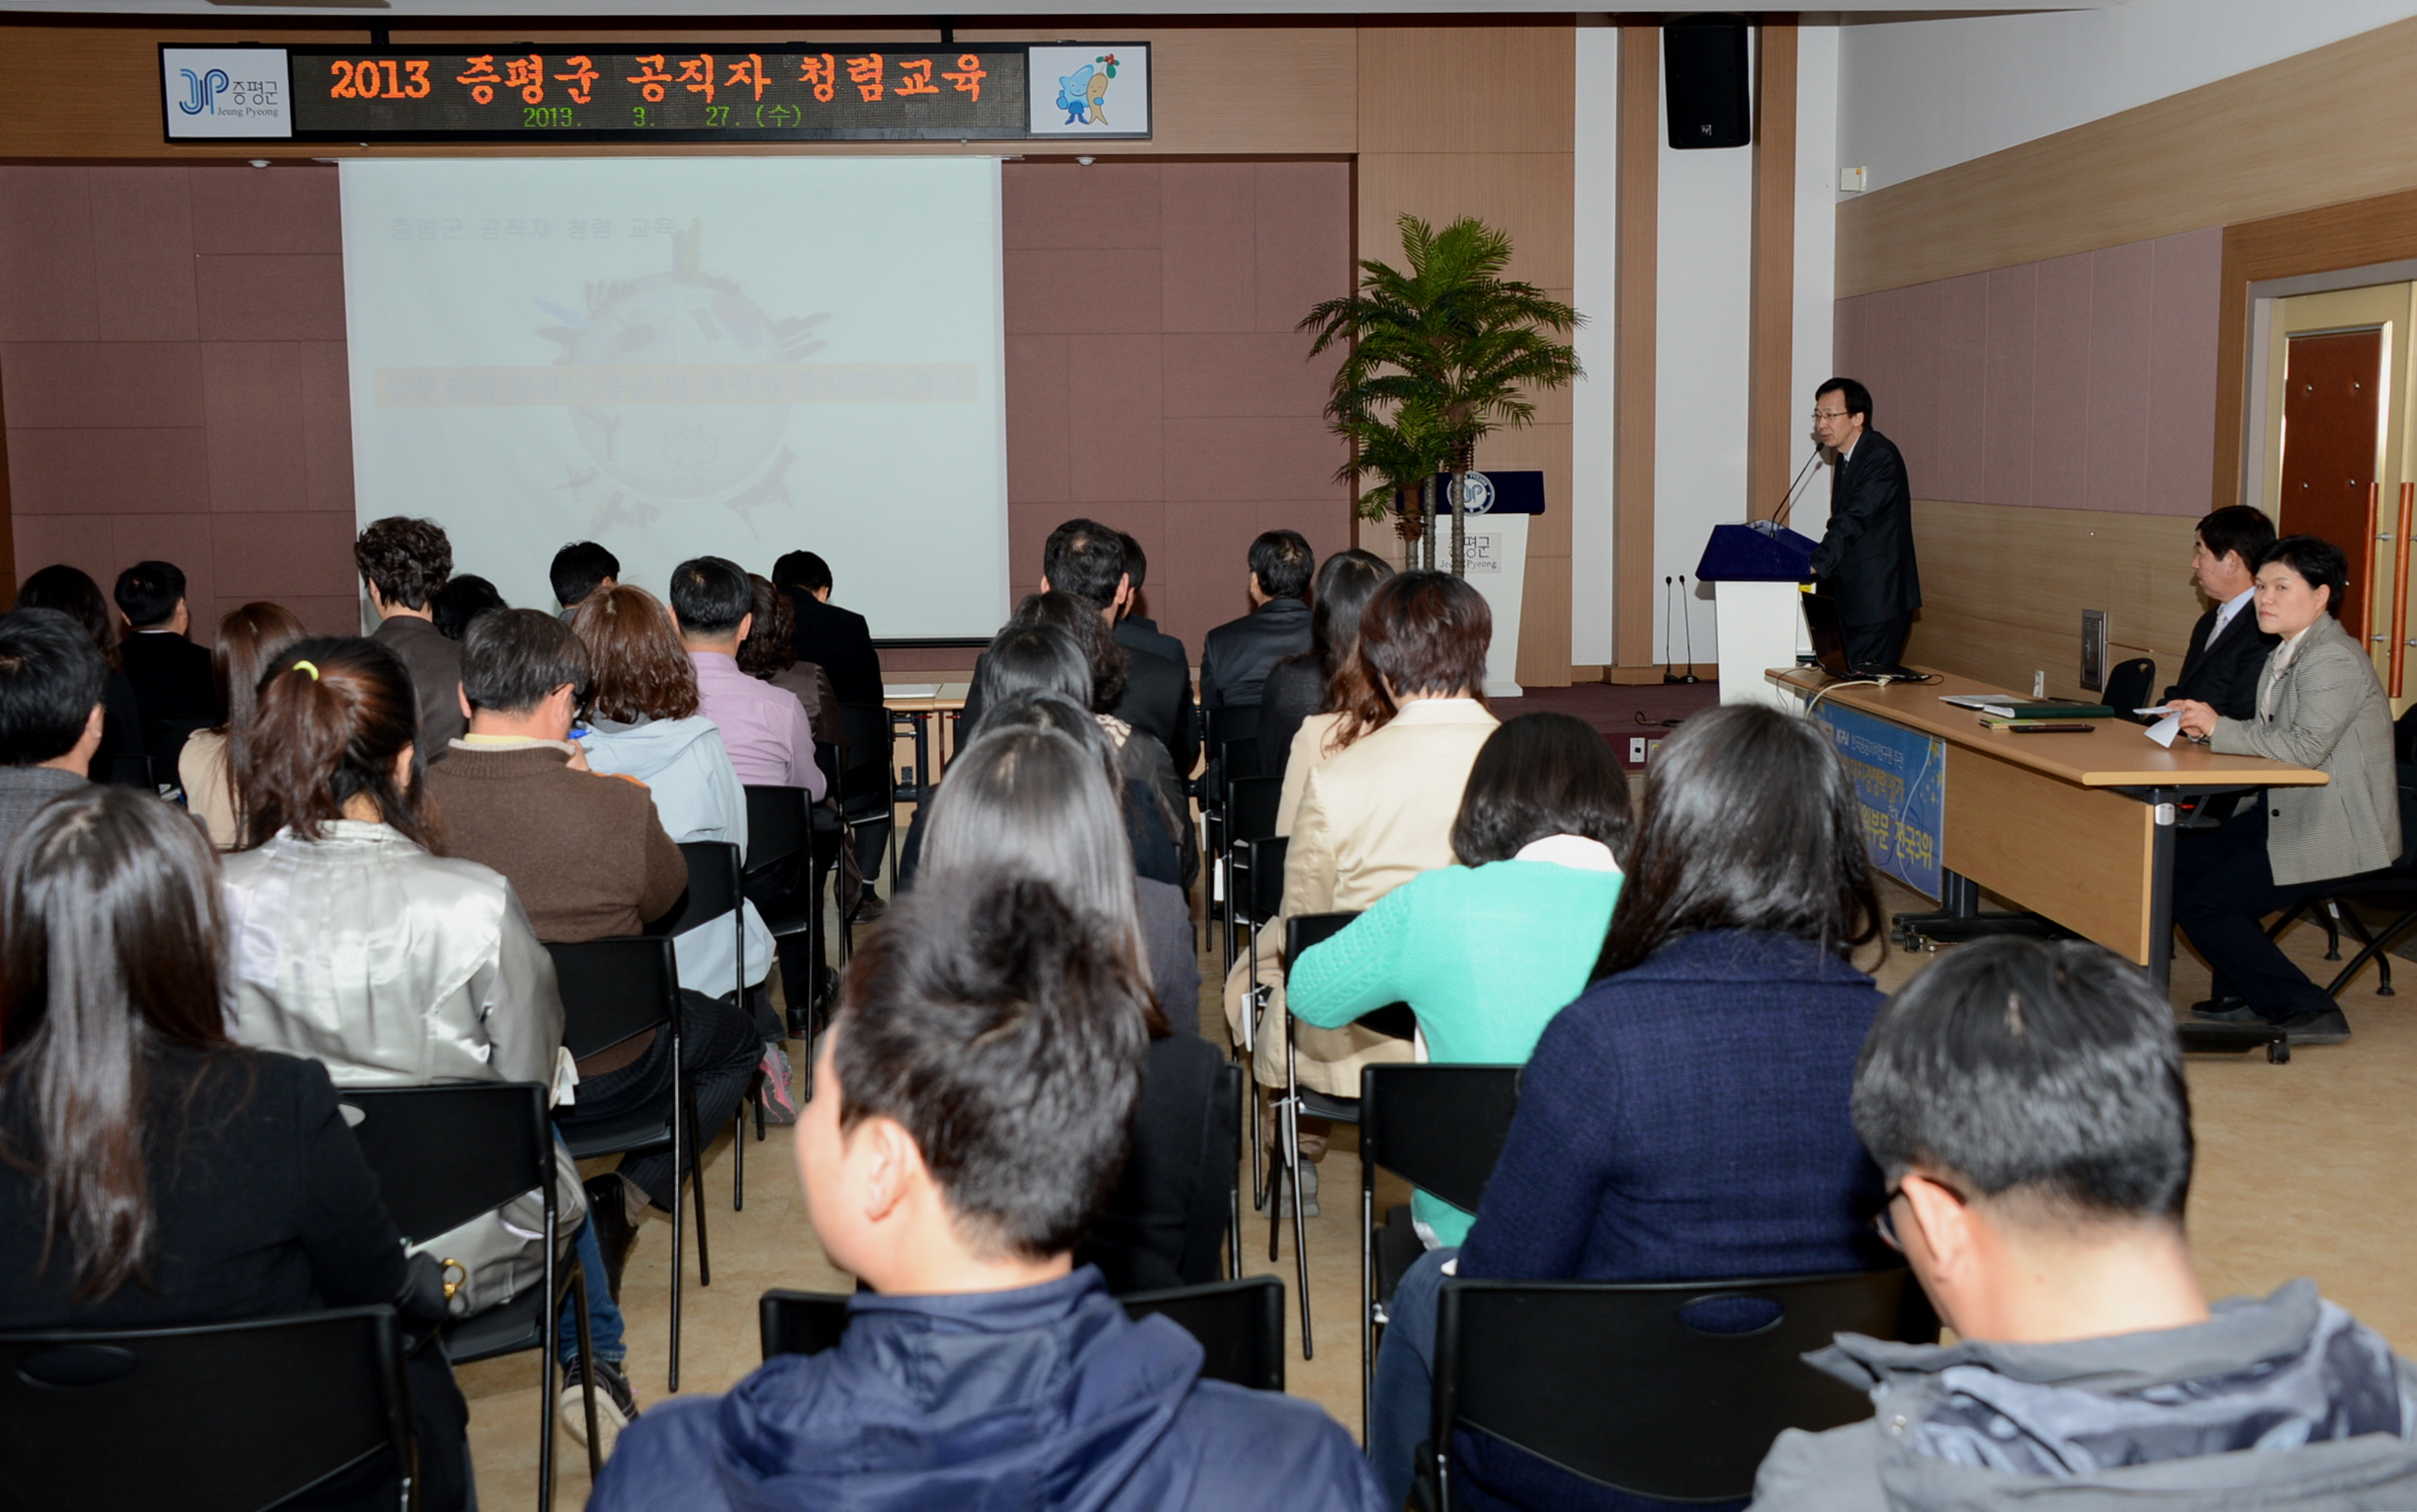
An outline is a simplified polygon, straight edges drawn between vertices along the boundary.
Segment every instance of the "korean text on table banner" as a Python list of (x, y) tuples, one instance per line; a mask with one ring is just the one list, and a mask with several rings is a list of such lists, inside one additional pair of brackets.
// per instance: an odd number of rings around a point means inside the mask
[(1863, 836), (1873, 867), (1934, 900), (1941, 896), (1941, 839), (1942, 827), (1945, 747), (1942, 741), (1850, 709), (1824, 703), (1813, 715), (1825, 724), (1857, 789)]

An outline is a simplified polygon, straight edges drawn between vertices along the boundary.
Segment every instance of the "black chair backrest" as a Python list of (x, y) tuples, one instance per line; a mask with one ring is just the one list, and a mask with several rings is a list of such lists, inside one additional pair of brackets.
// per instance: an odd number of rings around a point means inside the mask
[(399, 1474), (410, 1449), (399, 1338), (392, 1309), (380, 1304), (236, 1323), (124, 1332), (48, 1332), (0, 1335), (0, 1465), (7, 1466), (5, 1499), (9, 1506), (105, 1509), (174, 1505), (181, 1512), (257, 1512), (386, 1452)]
[(2404, 764), (2417, 764), (2417, 704), (2413, 704), (2395, 719), (2395, 750), (2397, 762)]
[[(1285, 960), (1287, 972), (1303, 952), (1338, 933), (1358, 916), (1357, 912), (1346, 911), (1293, 916), (1286, 920)], [(1371, 1011), (1355, 1021), (1359, 1026), (1393, 1038), (1408, 1040), (1414, 1038), (1418, 1029), (1415, 1014), (1407, 1003), (1394, 1003)]]
[(687, 864), (688, 885), (681, 899), (667, 915), (648, 924), (648, 934), (675, 935), (715, 920), (724, 919), (739, 906), (741, 854), (737, 844), (725, 841), (690, 841), (677, 844)]
[(1699, 1283), (1532, 1283), (1448, 1279), (1439, 1297), (1431, 1444), (1447, 1445), (1454, 1425), (1478, 1430), (1570, 1472), (1634, 1495), (1677, 1501), (1743, 1499), (1752, 1492), (1756, 1470), (1781, 1429), (1819, 1431), (1870, 1416), (1868, 1397), (1803, 1363), (1799, 1357), (1849, 1330), (1881, 1338), (1935, 1342), (1939, 1325), (1907, 1269), (1874, 1272)]
[(1229, 778), (1227, 790), (1226, 832), (1230, 841), (1257, 840), (1275, 836), (1283, 781), (1279, 778), (1243, 776)]
[(574, 944), (548, 944), (565, 1016), (563, 1040), (574, 1059), (583, 1059), (647, 1030), (667, 1026), (676, 1011), (677, 975), (672, 941), (664, 936), (611, 938)]
[(806, 789), (778, 786), (746, 786), (744, 790), (749, 838), (743, 863), (746, 875), (753, 876), (806, 849), (811, 835)]
[(1363, 1166), (1391, 1170), (1421, 1189), (1472, 1214), (1476, 1212), (1508, 1134), (1517, 1105), (1520, 1065), (1429, 1064), (1371, 1064), (1361, 1068), (1359, 1140)]
[(531, 1190), (552, 1192), (555, 1143), (547, 1118), (547, 1087), (534, 1083), (452, 1083), (416, 1088), (345, 1089), (340, 1100), (362, 1116), (352, 1132), (367, 1163), (378, 1179), (384, 1203), (406, 1242), (431, 1239)]
[(1230, 801), (1231, 785), (1242, 779), (1261, 776), (1256, 742), (1254, 738), (1229, 740), (1213, 747), (1217, 754), (1220, 780), (1227, 790), (1226, 798)]
[[(1129, 1295), (1119, 1299), (1132, 1318), (1161, 1313), (1192, 1333), (1205, 1349), (1202, 1377), (1256, 1389), (1282, 1390), (1284, 1376), (1283, 1283), (1273, 1276)], [(848, 1328), (847, 1296), (772, 1289), (759, 1302), (759, 1326), (764, 1359), (783, 1354), (817, 1354), (837, 1344)]]
[(2107, 676), (2103, 696), (2106, 704), (2120, 715), (2151, 701), (2157, 666), (2153, 658), (2143, 656), (2123, 661), (2113, 668)]
[(1254, 705), (1223, 706), (1204, 709), (1209, 748), (1219, 749), (1236, 742), (1255, 742), (1259, 724), (1260, 706)]
[(884, 705), (840, 704), (839, 709), (841, 740), (840, 767), (842, 800), (885, 799), (892, 781), (893, 723), (889, 710)]
[(1289, 837), (1271, 837), (1238, 842), (1236, 849), (1236, 890), (1239, 907), (1248, 920), (1264, 924), (1281, 914), (1289, 844)]

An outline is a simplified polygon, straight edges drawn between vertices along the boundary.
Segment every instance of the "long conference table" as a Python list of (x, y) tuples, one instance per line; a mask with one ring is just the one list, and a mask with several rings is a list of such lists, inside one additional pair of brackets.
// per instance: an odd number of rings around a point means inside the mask
[(1984, 728), (1975, 712), (1941, 702), (1945, 695), (2000, 694), (2017, 703), (2029, 701), (1988, 684), (1943, 673), (1931, 683), (1839, 684), (1815, 667), (1768, 670), (1767, 680), (1804, 699), (1864, 714), (1943, 746), (1943, 798), (1936, 837), (1943, 918), (1977, 918), (1981, 888), (2140, 963), (2162, 989), (2170, 980), (2177, 804), (2188, 792), (2326, 784), (2324, 773), (2259, 757), (2219, 754), (2182, 738), (2166, 749), (2147, 738), (2144, 726), (2120, 719), (2094, 720), (2090, 733), (2018, 733)]

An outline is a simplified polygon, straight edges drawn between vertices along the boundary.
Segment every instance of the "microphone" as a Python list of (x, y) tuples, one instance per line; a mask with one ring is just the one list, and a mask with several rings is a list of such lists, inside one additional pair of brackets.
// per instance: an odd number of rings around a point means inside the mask
[(1780, 504), (1771, 517), (1770, 524), (1775, 528), (1784, 528), (1791, 512), (1796, 492), (1814, 464), (1819, 462), (1823, 451), (1817, 441), (1814, 450), (1794, 475)]

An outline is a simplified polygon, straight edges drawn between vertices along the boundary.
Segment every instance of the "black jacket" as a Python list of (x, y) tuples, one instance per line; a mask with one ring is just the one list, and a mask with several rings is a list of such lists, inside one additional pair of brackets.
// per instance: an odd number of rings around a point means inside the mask
[(1190, 773), (1199, 748), (1191, 714), (1190, 673), (1186, 666), (1155, 653), (1129, 649), (1126, 688), (1113, 713), (1141, 731), (1155, 736), (1170, 755), (1178, 781)]
[(1147, 650), (1189, 668), (1190, 662), (1185, 648), (1179, 639), (1161, 630), (1154, 619), (1128, 614), (1117, 622), (1114, 632), (1116, 640), (1130, 649)]
[(423, 766), (440, 760), (448, 753), (451, 741), (465, 733), (467, 725), (460, 699), (462, 673), (460, 644), (442, 635), (429, 621), (405, 614), (386, 618), (371, 637), (388, 645), (402, 660), (411, 678), (415, 695), (418, 756)]
[[(1181, 670), (1174, 727), (1175, 739), (1169, 739), (1165, 733), (1155, 730), (1174, 760), (1179, 776), (1188, 776), (1197, 747), (1194, 703), (1188, 656), (1180, 640), (1160, 630), (1153, 620), (1129, 616), (1116, 623), (1115, 639), (1131, 653), (1142, 652), (1166, 661)], [(1131, 721), (1132, 717), (1122, 707), (1117, 711)]]
[(145, 721), (200, 720), (213, 724), (222, 717), (210, 651), (178, 633), (137, 631), (127, 634), (119, 644), (122, 660)]
[[(1129, 1155), (1115, 1193), (1077, 1251), (1076, 1263), (1097, 1265), (1111, 1290), (1119, 1293), (1203, 1284), (1222, 1279), (1221, 1244), (1227, 1225), (1227, 1205), (1236, 1159), (1232, 1105), (1215, 1096), (1225, 1057), (1188, 1025), (1151, 1043)], [(1171, 1016), (1197, 1011), (1194, 1003), (1165, 1005)]]
[(1200, 701), (1205, 709), (1259, 704), (1263, 681), (1276, 661), (1311, 649), (1311, 608), (1299, 598), (1272, 599), (1249, 615), (1210, 630), (1203, 642)]
[(2188, 699), (2209, 704), (2221, 715), (2238, 719), (2252, 718), (2256, 711), (2256, 690), (2264, 664), (2280, 637), (2259, 630), (2254, 605), (2244, 605), (2210, 646), (2208, 641), (2221, 606), (2207, 610), (2195, 625), (2179, 680), (2165, 691), (2165, 700)]
[(1837, 601), (1842, 624), (1873, 626), (1920, 608), (1922, 601), (1913, 535), (1910, 487), (1903, 458), (1891, 440), (1867, 428), (1845, 464), (1834, 468), (1831, 513), (1826, 531), (1810, 562), (1823, 594)]
[(1303, 721), (1321, 710), (1325, 694), (1324, 678), (1315, 649), (1282, 659), (1269, 669), (1262, 688), (1257, 737), (1260, 777), (1282, 777), (1286, 769), (1292, 743)]
[(831, 682), (838, 703), (877, 706), (883, 704), (883, 672), (864, 617), (817, 599), (814, 595), (795, 588), (785, 588), (796, 622), (794, 643), (799, 660), (819, 664)]

